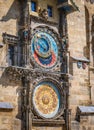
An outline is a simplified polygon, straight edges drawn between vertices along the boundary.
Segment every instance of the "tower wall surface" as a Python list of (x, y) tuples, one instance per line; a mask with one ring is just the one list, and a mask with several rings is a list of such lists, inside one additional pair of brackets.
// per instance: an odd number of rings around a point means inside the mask
[[(58, 2), (55, 0), (33, 0), (33, 2), (36, 2), (37, 7), (35, 12), (31, 10), (31, 2), (32, 1), (28, 0), (30, 21), (29, 28), (30, 33), (29, 46), (26, 42), (27, 36), (25, 40), (21, 39), (21, 34), (20, 34), (22, 27), (26, 32), (27, 26), (20, 25), (22, 13), (20, 0), (0, 0), (0, 44), (3, 44), (3, 47), (0, 47), (0, 103), (3, 105), (0, 105), (0, 130), (27, 130), (24, 125), (27, 119), (21, 119), (24, 117), (23, 110), (28, 109), (30, 114), (29, 117), (29, 129), (36, 130), (72, 130), (94, 130), (94, 109), (90, 107), (94, 105), (94, 42), (94, 4), (83, 0), (74, 0), (75, 5), (80, 9), (78, 11), (70, 12), (66, 12), (67, 8), (58, 9)], [(25, 90), (23, 95), (22, 92), (26, 82), (23, 83), (22, 80), (25, 76), (29, 77), (30, 84), (29, 93), (29, 97), (25, 100), (30, 99), (30, 103), (33, 99), (34, 101), (37, 96), (31, 93), (38, 91), (39, 87), (35, 90), (36, 87), (40, 85), (41, 87), (41, 82), (39, 81), (45, 82), (43, 81), (54, 83), (59, 87), (54, 86), (52, 89), (54, 88), (57, 98), (61, 98), (64, 102), (60, 100), (58, 103), (63, 103), (59, 105), (60, 109), (60, 113), (51, 119), (45, 119), (44, 115), (48, 116), (49, 114), (40, 115), (33, 109), (34, 107), (31, 102), (28, 107), (23, 105), (25, 101), (24, 98)], [(31, 54), (31, 48), (36, 48), (37, 48), (36, 41), (33, 47), (32, 47), (31, 43), (33, 38), (41, 38), (37, 35), (37, 30), (40, 32), (45, 32), (44, 40), (47, 38), (49, 45), (51, 41), (49, 39), (52, 34), (52, 40), (56, 43), (52, 44), (59, 46), (58, 52), (59, 58), (56, 64), (53, 65), (55, 59), (49, 64), (47, 70), (45, 64), (37, 63), (38, 59), (33, 53), (36, 54), (32, 51), (33, 60), (30, 58)], [(15, 64), (13, 67), (19, 67), (14, 70), (9, 67), (9, 61), (10, 57), (9, 47), (10, 45), (15, 46), (14, 49), (15, 55), (13, 60)], [(21, 40), (16, 44), (10, 42), (11, 40), (6, 41), (3, 36), (4, 33), (10, 36), (14, 42), (13, 36), (14, 36)], [(27, 61), (30, 63), (25, 65), (27, 66), (22, 66), (22, 62), (23, 53), (27, 56), (28, 54)], [(52, 7), (52, 17), (47, 16), (47, 8), (48, 6)], [(53, 101), (52, 96), (50, 97), (46, 97), (48, 100), (42, 99), (44, 104), (50, 102), (49, 99)], [(36, 52), (44, 59), (43, 54), (45, 55), (45, 47), (43, 52), (41, 50)], [(17, 69), (21, 69), (25, 71), (19, 73), (18, 75), (15, 75), (14, 71), (17, 72)], [(61, 14), (64, 10), (64, 18), (61, 18)], [(67, 116), (67, 110), (71, 112)], [(62, 96), (58, 96), (59, 91)], [(39, 105), (37, 109), (42, 109)], [(67, 49), (63, 48), (65, 44)], [(49, 52), (46, 56), (49, 58)], [(17, 66), (20, 61), (21, 65)], [(24, 73), (27, 69), (26, 76)], [(35, 101), (36, 106), (38, 101)], [(67, 58), (67, 65), (65, 63)], [(9, 74), (7, 70), (11, 71)], [(36, 96), (35, 99), (31, 97)], [(53, 49), (56, 53), (56, 49)], [(50, 68), (51, 64), (53, 68)], [(67, 39), (66, 42), (63, 40)], [(40, 33), (41, 36), (44, 35)], [(21, 50), (22, 46), (24, 48)], [(47, 112), (49, 113), (51, 109)], [(65, 70), (65, 72), (61, 70)], [(54, 106), (54, 102), (52, 105)], [(65, 56), (68, 58), (63, 57)], [(57, 56), (57, 54), (54, 55)], [(14, 73), (14, 75), (11, 74)]]

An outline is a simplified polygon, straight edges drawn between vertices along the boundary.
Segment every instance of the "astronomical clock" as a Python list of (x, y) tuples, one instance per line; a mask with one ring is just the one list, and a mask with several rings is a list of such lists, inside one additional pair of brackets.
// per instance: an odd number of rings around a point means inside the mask
[[(66, 95), (64, 83), (64, 76), (62, 71), (62, 69), (63, 71), (65, 66), (61, 67), (65, 64), (66, 59), (65, 58), (65, 52), (64, 47), (66, 46), (65, 39), (62, 38), (63, 32), (65, 33), (66, 29), (65, 27), (66, 23), (64, 22), (65, 15), (64, 17), (60, 17), (60, 22), (59, 24), (59, 19), (54, 21), (54, 20), (50, 13), (49, 17), (48, 18), (47, 15), (47, 11), (41, 8), (39, 11), (38, 17), (33, 14), (37, 12), (33, 12), (31, 16), (31, 37), (29, 54), (30, 58), (30, 64), (35, 73), (32, 76), (31, 88), (32, 92), (31, 96), (32, 116), (32, 120), (33, 124), (49, 124), (47, 125), (56, 124), (63, 124), (64, 122), (64, 112), (66, 105)], [(57, 16), (58, 14), (58, 10), (56, 6), (56, 12), (54, 12)], [(48, 12), (52, 8), (48, 6)], [(52, 19), (53, 19), (53, 20), (49, 20)]]
[[(22, 125), (24, 130), (28, 130), (30, 122), (31, 123), (32, 123), (30, 127), (35, 124), (41, 126), (39, 125), (44, 125), (46, 124), (48, 126), (53, 124), (54, 125), (64, 125), (66, 124), (68, 130), (69, 116), (68, 103), (69, 89), (68, 75), (66, 75), (68, 66), (67, 61), (68, 61), (67, 50), (68, 45), (67, 44), (67, 27), (66, 12), (67, 12), (72, 9), (71, 4), (75, 5), (73, 1), (59, 0), (58, 1), (54, 0), (47, 0), (43, 1), (39, 0), (19, 0), (21, 7), (22, 11), (19, 12), (21, 12), (21, 16), (18, 23), (19, 23), (19, 37), (14, 36), (4, 33), (3, 38), (4, 38), (4, 42), (9, 43), (14, 43), (9, 45), (9, 58), (12, 64), (6, 69), (8, 70), (13, 80), (13, 78), (16, 80), (21, 81), (22, 85), (21, 96), (21, 115)], [(17, 62), (14, 63), (14, 59), (17, 59)], [(16, 51), (16, 55), (14, 57), (14, 55)], [(17, 63), (18, 67), (15, 67)]]
[(59, 34), (54, 31), (54, 29), (53, 29), (48, 26), (42, 26), (42, 25), (37, 27), (32, 30), (32, 35), (30, 47), (30, 64), (34, 67), (33, 69), (38, 71), (37, 74), (34, 75), (32, 85), (32, 115), (33, 123), (38, 123), (39, 121), (41, 125), (43, 122), (51, 124), (52, 122), (53, 124), (55, 120), (57, 124), (58, 123), (62, 124), (64, 120), (63, 115), (64, 117), (65, 101), (64, 88), (62, 83), (60, 79), (61, 79), (61, 70), (60, 70), (62, 62), (61, 63), (62, 53), (62, 42), (59, 37)]
[(31, 48), (30, 53), (31, 51), (30, 55), (31, 59), (31, 65), (33, 62), (35, 69), (36, 67), (38, 68), (46, 70), (52, 69), (53, 70), (57, 70), (59, 69), (60, 71), (60, 58), (61, 44), (58, 37), (58, 34), (55, 33), (55, 31), (46, 26), (42, 27), (44, 26), (42, 26), (35, 28), (32, 32)]

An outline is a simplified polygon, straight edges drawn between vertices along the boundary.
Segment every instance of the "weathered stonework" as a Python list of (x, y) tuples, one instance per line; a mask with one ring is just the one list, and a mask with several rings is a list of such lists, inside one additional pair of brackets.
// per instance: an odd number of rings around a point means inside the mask
[[(94, 37), (94, 20), (92, 16), (94, 17), (94, 4), (92, 4), (88, 2), (84, 2), (84, 0), (74, 0), (75, 4), (79, 7), (79, 11), (76, 11), (72, 13), (67, 14), (67, 19), (68, 41), (68, 45), (69, 47), (67, 53), (69, 57), (69, 64), (68, 68), (69, 72), (69, 81), (70, 85), (69, 88), (69, 109), (71, 109), (71, 117), (70, 115), (71, 123), (71, 130), (94, 130), (94, 115), (84, 115), (86, 116), (81, 115), (80, 117), (80, 121), (77, 121), (76, 118), (77, 110), (77, 106), (89, 106), (94, 105), (94, 53), (92, 47), (93, 49)], [(16, 81), (13, 77), (7, 75), (6, 70), (5, 68), (1, 68), (8, 65), (7, 58), (8, 48), (8, 44), (4, 44), (3, 48), (0, 48), (0, 102), (7, 102), (11, 103), (14, 107), (15, 108), (11, 111), (3, 110), (0, 109), (0, 130), (21, 130), (22, 128), (21, 115), (22, 110), (21, 109), (21, 97), (22, 85), (21, 80)], [(0, 0), (0, 43), (3, 43), (3, 39), (2, 34), (6, 32), (7, 33), (12, 35), (19, 36), (18, 32), (21, 27), (19, 26), (20, 12), (20, 5), (18, 0)], [(54, 30), (59, 34), (58, 28), (59, 24), (58, 25), (59, 19), (59, 13), (57, 7), (57, 1), (51, 0), (47, 0), (43, 1), (41, 0), (37, 0), (38, 8), (45, 9), (49, 5), (53, 6), (53, 17), (48, 19), (48, 22), (44, 20), (37, 21), (34, 17), (38, 17), (38, 10), (37, 8), (37, 12), (32, 12), (31, 9), (31, 4), (29, 0), (28, 0), (29, 6), (29, 12), (31, 16), (31, 20), (30, 27), (31, 25), (31, 30), (40, 25), (44, 26), (48, 26)], [(52, 127), (44, 125), (45, 126), (31, 126), (32, 130), (38, 130), (43, 129), (52, 130), (56, 129), (57, 130), (61, 130), (62, 128), (61, 126), (54, 126)], [(80, 67), (82, 68), (77, 68), (77, 62), (80, 60), (74, 60), (74, 57), (83, 59), (86, 58), (90, 61), (90, 63), (86, 61), (81, 61), (82, 63), (86, 62), (86, 68)], [(31, 82), (30, 91), (32, 90), (32, 83), (34, 82), (30, 78)], [(63, 130), (66, 130), (65, 125), (61, 125), (63, 126)], [(39, 76), (42, 75), (42, 77), (46, 75), (46, 74), (39, 74)], [(57, 78), (55, 79), (59, 80), (61, 79)], [(37, 78), (36, 79), (36, 75), (34, 80), (39, 78)], [(53, 76), (51, 74), (49, 77)], [(32, 19), (33, 16), (33, 21)]]

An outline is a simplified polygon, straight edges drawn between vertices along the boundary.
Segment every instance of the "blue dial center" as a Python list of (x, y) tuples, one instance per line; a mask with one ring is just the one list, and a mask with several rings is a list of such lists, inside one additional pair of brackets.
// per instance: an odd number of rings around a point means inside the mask
[(42, 53), (47, 53), (47, 52), (49, 49), (49, 45), (46, 39), (42, 38), (39, 38), (37, 44), (37, 49)]
[(38, 37), (37, 40), (35, 42), (34, 47), (37, 54), (41, 57), (46, 58), (50, 56), (51, 54), (51, 47), (49, 39), (44, 35), (40, 35), (39, 39)]

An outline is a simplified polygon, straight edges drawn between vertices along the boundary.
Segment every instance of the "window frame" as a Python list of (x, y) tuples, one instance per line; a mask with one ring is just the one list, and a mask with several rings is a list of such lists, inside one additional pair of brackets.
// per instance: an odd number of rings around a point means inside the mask
[[(31, 0), (31, 11), (33, 12), (37, 12), (37, 6), (38, 5), (37, 0)], [(32, 10), (32, 2), (34, 2), (36, 7), (35, 6), (36, 9), (34, 10)]]
[[(48, 17), (53, 18), (53, 6), (49, 5), (47, 5)], [(49, 15), (48, 7), (49, 8), (50, 6), (51, 11), (51, 15)]]
[(15, 54), (15, 45), (11, 44), (8, 44), (8, 48), (7, 57), (7, 61), (9, 66), (12, 65), (12, 66), (15, 65), (15, 57), (14, 59), (15, 55), (14, 52)]

